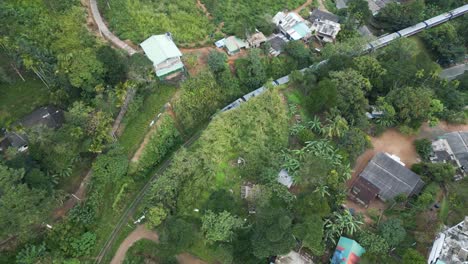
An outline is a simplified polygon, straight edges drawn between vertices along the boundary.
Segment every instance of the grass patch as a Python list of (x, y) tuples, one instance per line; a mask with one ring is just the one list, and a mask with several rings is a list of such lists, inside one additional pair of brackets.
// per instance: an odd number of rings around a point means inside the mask
[(20, 78), (10, 65), (10, 59), (3, 54), (0, 53), (0, 66), (11, 81), (10, 83), (4, 83), (0, 82), (0, 122), (4, 121), (13, 122), (26, 115), (38, 107), (47, 104), (49, 99), (49, 92), (47, 88), (34, 74), (26, 72), (22, 74), (26, 81), (22, 81)]
[(444, 222), (445, 224), (447, 221), (447, 219), (449, 211), (449, 206), (448, 201), (446, 196), (444, 196), (441, 203), (439, 215), (440, 220)]
[(160, 86), (144, 100), (144, 101), (138, 112), (140, 112), (131, 119), (124, 119), (125, 128), (119, 139), (119, 141), (129, 155), (130, 156), (137, 150), (140, 144), (149, 130), (149, 123), (160, 113), (164, 106), (174, 94), (177, 88), (170, 86)]

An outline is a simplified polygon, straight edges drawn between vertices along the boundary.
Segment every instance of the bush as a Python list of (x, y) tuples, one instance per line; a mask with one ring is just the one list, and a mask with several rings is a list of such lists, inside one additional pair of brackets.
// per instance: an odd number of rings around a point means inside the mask
[(139, 161), (139, 167), (141, 171), (146, 171), (151, 168), (162, 160), (181, 140), (180, 135), (176, 127), (173, 119), (166, 113), (161, 116), (156, 132), (152, 134), (147, 145), (145, 147)]
[(421, 139), (415, 140), (414, 144), (417, 152), (421, 158), (425, 161), (429, 161), (429, 158), (432, 152), (432, 148), (431, 141), (425, 138)]

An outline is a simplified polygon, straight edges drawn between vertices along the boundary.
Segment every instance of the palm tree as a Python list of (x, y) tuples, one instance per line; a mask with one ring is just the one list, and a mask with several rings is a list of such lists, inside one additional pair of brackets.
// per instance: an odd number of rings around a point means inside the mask
[(345, 132), (349, 130), (348, 122), (341, 115), (337, 115), (332, 118), (327, 118), (328, 125), (324, 128), (324, 134), (330, 138), (335, 137), (335, 136), (339, 138), (343, 136)]
[(285, 162), (284, 162), (282, 167), (290, 173), (294, 173), (298, 168), (299, 170), (300, 164), (299, 160), (296, 159), (291, 156), (289, 156)]
[(344, 233), (349, 235), (353, 235), (356, 231), (360, 229), (360, 227), (363, 223), (362, 221), (354, 217), (348, 210), (345, 210), (340, 213), (338, 212), (334, 212), (331, 218), (327, 219), (325, 222), (325, 227), (327, 230), (327, 238), (334, 242), (336, 237), (340, 236)]
[(322, 198), (326, 196), (330, 196), (330, 193), (328, 191), (328, 186), (325, 185), (321, 185), (317, 187), (313, 192), (315, 193), (319, 193)]
[(300, 123), (297, 123), (293, 125), (290, 129), (290, 135), (294, 136), (295, 135), (299, 134), (302, 130), (306, 129), (306, 127)]
[(351, 179), (352, 175), (352, 171), (353, 172), (349, 163), (346, 164), (341, 166), (340, 171), (341, 169), (341, 173), (344, 179), (347, 180)]
[(303, 161), (305, 158), (306, 152), (307, 154), (306, 148), (300, 148), (302, 149), (298, 149), (292, 150), (292, 153), (298, 157), (300, 161)]
[(321, 133), (322, 129), (322, 125), (318, 117), (317, 116), (313, 116), (315, 117), (310, 121), (308, 122), (308, 126), (313, 132), (317, 133)]

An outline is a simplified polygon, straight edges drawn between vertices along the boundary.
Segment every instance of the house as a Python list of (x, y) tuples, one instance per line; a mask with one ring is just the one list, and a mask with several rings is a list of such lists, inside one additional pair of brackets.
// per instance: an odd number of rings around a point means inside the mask
[(267, 40), (267, 41), (270, 45), (270, 51), (269, 51), (271, 55), (276, 56), (280, 55), (280, 54), (284, 49), (284, 47), (289, 40), (283, 35), (281, 34), (277, 34), (270, 36)]
[(322, 20), (322, 21), (326, 20), (331, 21), (337, 23), (339, 23), (340, 18), (336, 15), (325, 11), (322, 11), (318, 9), (314, 9), (310, 14), (309, 20), (312, 24), (313, 23), (317, 20)]
[(397, 156), (381, 152), (375, 155), (368, 164), (366, 168), (361, 172), (353, 185), (349, 194), (350, 198), (366, 206), (376, 197), (377, 197), (384, 201), (390, 200), (401, 194), (409, 196), (414, 195), (419, 193), (424, 185), (424, 183), (419, 176), (407, 168), (404, 165)]
[(374, 16), (379, 13), (380, 9), (381, 9), (391, 2), (395, 2), (395, 0), (367, 0), (369, 8)]
[(465, 220), (461, 222), (453, 227), (447, 228), (442, 232), (438, 234), (436, 239), (433, 244), (431, 251), (429, 255), (427, 263), (429, 264), (462, 263), (468, 263), (468, 216), (465, 216)]
[(249, 48), (256, 48), (261, 47), (259, 46), (267, 41), (267, 40), (263, 33), (258, 31), (257, 32), (247, 37), (247, 41)]
[[(47, 127), (53, 129), (57, 129), (63, 124), (64, 120), (64, 115), (63, 111), (53, 106), (47, 106), (45, 107), (41, 107), (35, 110), (34, 111), (13, 124), (14, 127), (29, 128), (40, 126)], [(4, 151), (10, 147), (14, 148), (21, 152), (28, 150), (28, 139), (26, 133), (15, 131), (7, 132), (4, 138), (0, 143), (0, 151)]]
[(282, 12), (278, 12), (271, 21), (278, 27), (278, 30), (290, 40), (298, 40), (302, 39), (306, 40), (312, 36), (310, 27), (309, 23), (296, 13), (292, 12), (286, 13)]
[(173, 41), (172, 37), (170, 33), (168, 33), (161, 35), (154, 35), (150, 37), (140, 44), (143, 50), (146, 55), (153, 63), (156, 74), (160, 80), (169, 80), (174, 78), (179, 77), (184, 74), (185, 70), (184, 64), (181, 59), (182, 54)]
[(224, 43), (226, 50), (229, 55), (234, 55), (240, 52), (241, 50), (242, 49), (247, 47), (248, 46), (247, 43), (235, 36), (230, 36), (225, 39)]
[(324, 42), (331, 43), (335, 41), (337, 35), (341, 29), (339, 22), (339, 17), (333, 14), (316, 9), (310, 14), (309, 20), (312, 24), (311, 29), (315, 32), (315, 36), (320, 40)]
[(361, 257), (366, 251), (360, 244), (353, 240), (342, 236), (340, 238), (335, 251), (333, 255), (331, 260), (331, 264), (355, 264), (359, 263)]
[(290, 251), (287, 255), (279, 256), (276, 259), (274, 263), (277, 264), (313, 264), (313, 263), (310, 257), (303, 254), (299, 254), (298, 252), (294, 251)]
[(451, 132), (445, 134), (437, 140), (432, 142), (433, 155), (430, 158), (432, 162), (437, 162), (452, 163), (459, 168), (459, 174), (457, 179), (460, 178), (460, 175), (466, 175), (468, 171), (468, 132), (458, 131), (460, 132)]
[(292, 177), (288, 174), (287, 170), (283, 169), (282, 168), (278, 175), (277, 181), (288, 188), (292, 187), (293, 181)]

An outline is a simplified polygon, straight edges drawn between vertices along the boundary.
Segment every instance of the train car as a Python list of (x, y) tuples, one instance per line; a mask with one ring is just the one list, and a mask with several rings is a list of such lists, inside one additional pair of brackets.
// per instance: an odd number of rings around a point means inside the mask
[(422, 22), (409, 27), (408, 27), (397, 32), (401, 37), (406, 37), (420, 32), (427, 28), (428, 26), (426, 23)]
[(379, 38), (376, 40), (369, 43), (369, 44), (373, 46), (373, 49), (377, 49), (381, 47), (383, 47), (387, 45), (394, 40), (400, 38), (400, 35), (397, 33), (393, 33)]
[(462, 6), (453, 10), (449, 12), (451, 15), (450, 19), (452, 19), (462, 15), (468, 13), (468, 4), (463, 6)]
[(453, 17), (453, 14), (450, 12), (449, 12), (431, 18), (424, 21), (429, 27), (433, 27), (448, 21)]
[(289, 75), (285, 75), (287, 76), (284, 76), (276, 80), (276, 81), (278, 84), (279, 85), (285, 84), (289, 82)]

